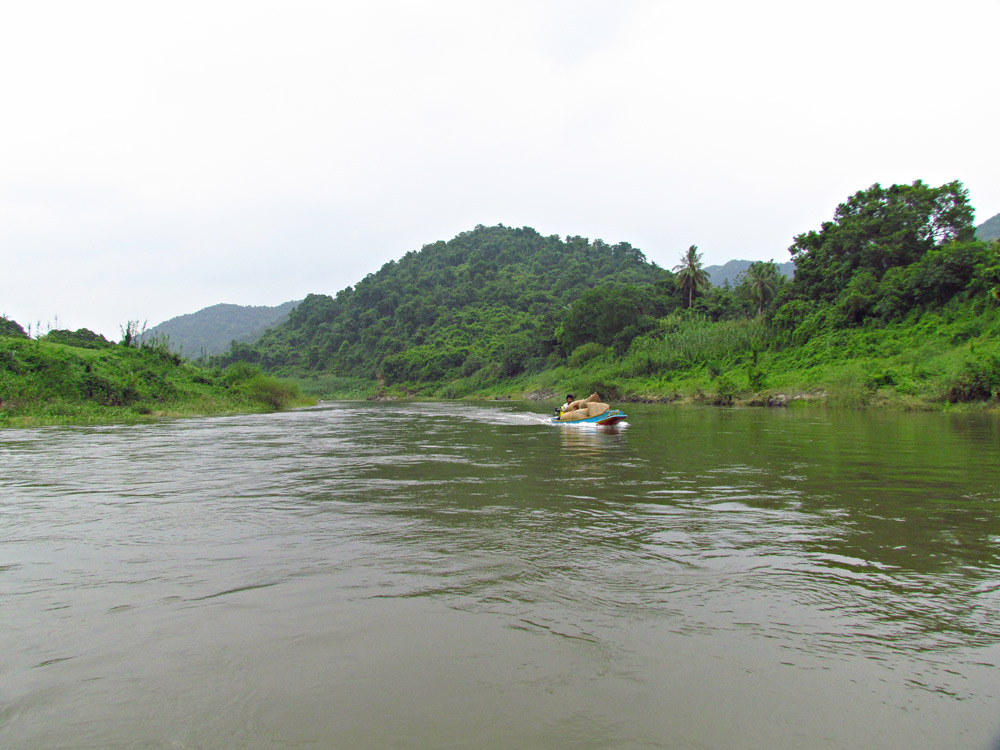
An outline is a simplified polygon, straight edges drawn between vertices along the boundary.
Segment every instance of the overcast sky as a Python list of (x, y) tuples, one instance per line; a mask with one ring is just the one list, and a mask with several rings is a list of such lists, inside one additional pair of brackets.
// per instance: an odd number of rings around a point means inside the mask
[(737, 258), (786, 261), (793, 235), (818, 227), (849, 194), (875, 184), (964, 182), (980, 223), (1000, 211), (1000, 63), (997, 56), (1000, 0), (794, 1), (548, 0), (185, 1), (4, 2), (0, 19), (0, 312), (28, 327), (89, 328), (117, 340), (127, 320), (156, 323), (215, 304), (274, 305), (313, 293), (333, 294), (407, 252), (480, 225), (532, 226), (540, 232), (630, 242), (660, 266), (671, 268), (690, 244), (699, 245), (706, 266)]

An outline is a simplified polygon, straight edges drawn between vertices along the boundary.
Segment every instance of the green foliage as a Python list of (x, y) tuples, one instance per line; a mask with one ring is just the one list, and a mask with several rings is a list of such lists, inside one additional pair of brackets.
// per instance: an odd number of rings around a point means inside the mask
[(878, 183), (865, 191), (860, 191), (836, 208), (834, 222), (825, 222), (819, 232), (812, 231), (797, 236), (790, 250), (796, 266), (793, 289), (800, 298), (833, 302), (857, 272), (868, 272), (877, 283), (893, 267), (907, 266), (920, 260), (928, 251), (952, 241), (973, 241), (972, 212), (964, 187), (956, 181), (933, 189), (916, 180), (912, 185), (894, 185), (884, 190)]
[(595, 342), (607, 347), (612, 347), (620, 354), (624, 353), (635, 337), (651, 330), (655, 324), (655, 317), (665, 314), (668, 304), (652, 286), (625, 285), (621, 286), (602, 286), (587, 291), (572, 304), (556, 334), (557, 340), (563, 351), (569, 352), (586, 343)]
[(701, 295), (696, 297), (690, 311), (712, 321), (727, 320), (742, 317), (746, 317), (752, 314), (750, 303), (731, 289), (724, 287), (710, 287)]
[(681, 263), (675, 266), (674, 270), (677, 274), (677, 283), (687, 300), (687, 308), (692, 307), (695, 294), (710, 285), (708, 272), (702, 267), (701, 254), (697, 252), (697, 245), (692, 245), (681, 259)]
[(260, 405), (270, 410), (277, 410), (287, 408), (295, 403), (300, 397), (300, 391), (294, 384), (271, 377), (262, 375), (256, 375), (242, 382), (239, 389), (252, 402)]
[(0, 425), (72, 422), (128, 421), (151, 415), (203, 413), (284, 408), (300, 398), (296, 389), (260, 373), (259, 369), (240, 364), (224, 373), (201, 369), (184, 362), (167, 350), (151, 344), (138, 346), (92, 345), (95, 340), (85, 335), (80, 338), (85, 347), (61, 343), (67, 331), (38, 340), (16, 337), (0, 337)]
[(761, 369), (755, 366), (748, 367), (748, 386), (753, 391), (758, 392), (764, 389), (767, 385), (767, 380), (766, 373)]
[(776, 298), (786, 282), (785, 278), (780, 272), (777, 265), (774, 261), (761, 262), (752, 262), (746, 272), (740, 275), (737, 284), (736, 293), (751, 303), (756, 309), (758, 315), (762, 315), (764, 311)]
[[(480, 226), (447, 242), (434, 243), (390, 263), (333, 297), (311, 294), (292, 311), (285, 323), (269, 331), (255, 345), (233, 343), (228, 354), (213, 361), (222, 366), (239, 360), (258, 364), (267, 372), (303, 376), (324, 372), (342, 377), (381, 378), (388, 384), (435, 382), (490, 374), (503, 379), (538, 371), (563, 358), (578, 345), (592, 339), (623, 352), (634, 337), (651, 327), (653, 316), (671, 304), (661, 285), (673, 279), (669, 273), (647, 262), (643, 254), (626, 243), (612, 245), (579, 237), (543, 237), (533, 230)], [(588, 326), (585, 333), (577, 332), (580, 325)]]
[(579, 345), (572, 353), (568, 361), (569, 366), (575, 368), (580, 367), (594, 359), (610, 355), (611, 351), (608, 347), (596, 342), (589, 342), (589, 343)]
[(954, 375), (947, 384), (945, 394), (945, 399), (951, 403), (982, 401), (991, 399), (1000, 400), (1000, 357), (996, 356), (985, 358), (971, 358), (964, 362), (959, 372)]
[(797, 266), (795, 281), (787, 284), (774, 263), (752, 263), (733, 289), (708, 285), (696, 246), (690, 248), (676, 276), (653, 265), (627, 243), (612, 246), (578, 237), (542, 237), (531, 229), (481, 228), (407, 254), (333, 297), (311, 294), (255, 345), (234, 341), (213, 370), (194, 368), (170, 352), (167, 338), (144, 339), (133, 322), (123, 329), (123, 346), (113, 346), (87, 331), (53, 331), (34, 342), (14, 322), (0, 319), (0, 422), (42, 403), (51, 412), (158, 414), (176, 404), (201, 403), (201, 410), (282, 408), (298, 399), (298, 388), (265, 373), (295, 374), (308, 392), (362, 397), (423, 396), (442, 398), (598, 391), (606, 398), (676, 399), (682, 395), (726, 405), (752, 393), (755, 403), (786, 403), (788, 393), (845, 408), (892, 402), (912, 406), (1000, 401), (1000, 244), (971, 238), (971, 211), (959, 182), (933, 189), (918, 182), (908, 186), (874, 187), (853, 195), (819, 231), (797, 236), (791, 249)]
[(221, 381), (228, 387), (238, 387), (255, 378), (259, 377), (262, 373), (260, 367), (251, 365), (245, 362), (236, 362), (226, 368), (221, 377)]
[(23, 328), (16, 322), (7, 318), (6, 316), (0, 316), (0, 336), (7, 336), (21, 338), (27, 338), (27, 335)]
[(644, 374), (677, 372), (711, 365), (721, 372), (723, 362), (733, 362), (752, 356), (752, 352), (765, 348), (772, 342), (770, 327), (761, 319), (737, 319), (714, 323), (702, 317), (682, 317), (676, 315), (662, 320), (657, 331), (635, 340), (620, 365), (622, 374)]
[(715, 405), (732, 405), (738, 393), (735, 383), (728, 375), (722, 375), (715, 380), (716, 388), (716, 395), (714, 401)]
[(62, 330), (53, 330), (47, 333), (42, 339), (52, 343), (59, 343), (78, 347), (95, 349), (106, 348), (115, 345), (102, 336), (82, 327), (76, 331)]

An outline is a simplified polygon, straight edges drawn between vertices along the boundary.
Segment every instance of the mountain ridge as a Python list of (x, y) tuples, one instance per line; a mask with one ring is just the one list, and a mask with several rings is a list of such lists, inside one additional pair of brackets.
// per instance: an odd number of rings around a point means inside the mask
[[(737, 284), (739, 274), (744, 273), (754, 261), (739, 259), (733, 259), (721, 265), (704, 266), (704, 270), (709, 274), (709, 278), (713, 286), (722, 287), (727, 280), (731, 288)], [(776, 263), (780, 274), (790, 279), (794, 276), (794, 264), (791, 260), (784, 263)]]
[(978, 240), (987, 241), (1000, 239), (1000, 212), (976, 227), (976, 237)]
[(170, 350), (191, 358), (221, 354), (228, 350), (233, 342), (250, 342), (258, 340), (268, 329), (286, 320), (289, 313), (302, 301), (289, 301), (276, 306), (246, 306), (224, 303), (218, 303), (192, 313), (180, 315), (163, 322), (144, 332), (141, 338), (145, 340), (158, 337), (166, 337)]

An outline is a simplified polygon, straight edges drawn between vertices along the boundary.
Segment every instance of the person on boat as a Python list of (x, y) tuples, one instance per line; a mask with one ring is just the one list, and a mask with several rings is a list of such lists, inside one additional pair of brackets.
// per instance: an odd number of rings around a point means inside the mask
[(575, 400), (573, 394), (568, 394), (566, 398), (566, 403), (562, 404), (559, 411), (560, 415), (565, 412), (571, 403)]

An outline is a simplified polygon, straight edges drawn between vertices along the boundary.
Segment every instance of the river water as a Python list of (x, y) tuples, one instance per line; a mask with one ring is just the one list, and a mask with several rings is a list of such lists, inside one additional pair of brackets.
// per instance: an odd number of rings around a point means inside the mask
[(0, 431), (0, 748), (102, 748), (996, 748), (1000, 727), (1000, 420), (986, 416), (629, 406), (630, 424), (614, 432), (551, 424), (534, 404), (372, 404), (351, 402), (283, 413), (119, 426)]

